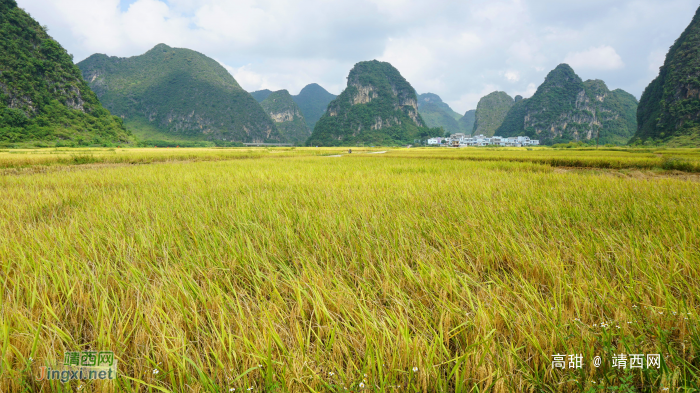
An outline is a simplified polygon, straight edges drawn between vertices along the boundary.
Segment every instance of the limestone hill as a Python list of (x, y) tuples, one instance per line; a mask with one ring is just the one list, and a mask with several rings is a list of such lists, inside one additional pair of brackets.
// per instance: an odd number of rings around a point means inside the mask
[(169, 136), (219, 141), (250, 142), (281, 142), (285, 140), (279, 133), (273, 121), (251, 95), (242, 89), (232, 76), (216, 61), (192, 50), (172, 48), (162, 43), (142, 55), (128, 58), (109, 57), (103, 54), (95, 54), (78, 64), (85, 78), (107, 108), (137, 130), (149, 127)]

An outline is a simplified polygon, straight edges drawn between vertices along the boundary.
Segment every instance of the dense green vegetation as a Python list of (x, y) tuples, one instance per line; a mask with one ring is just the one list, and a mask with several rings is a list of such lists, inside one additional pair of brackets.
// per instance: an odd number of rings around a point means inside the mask
[(131, 138), (119, 118), (110, 115), (84, 81), (77, 67), (73, 64), (71, 56), (28, 14), (17, 6), (15, 0), (0, 0), (0, 147), (39, 141), (43, 144), (76, 145), (100, 145), (129, 142)]
[(330, 93), (315, 82), (304, 87), (299, 94), (293, 97), (294, 100), (303, 114), (309, 129), (312, 130), (317, 122), (325, 112), (330, 102), (337, 97), (334, 94)]
[(700, 9), (698, 9), (691, 23), (676, 41), (669, 51), (657, 77), (645, 90), (640, 100), (637, 115), (638, 129), (631, 143), (667, 143), (673, 145), (681, 145), (700, 146), (700, 54)]
[(326, 112), (317, 123), (310, 138), (306, 144), (310, 146), (355, 146), (360, 144), (377, 145), (397, 145), (413, 143), (414, 139), (424, 139), (429, 136), (430, 130), (425, 126), (417, 108), (417, 97), (414, 89), (391, 64), (374, 60), (357, 63), (349, 73), (347, 88), (334, 100), (329, 104)]
[(470, 135), (474, 132), (474, 127), (476, 110), (469, 110), (465, 112), (464, 116), (461, 117), (458, 122), (460, 128), (460, 132)]
[(462, 116), (452, 110), (448, 104), (444, 103), (438, 95), (431, 93), (418, 94), (418, 111), (428, 127), (435, 128), (442, 127), (446, 133), (450, 134), (462, 132), (458, 121)]
[(127, 126), (133, 123), (138, 126), (145, 123), (175, 138), (215, 140), (233, 142), (277, 142), (284, 141), (277, 130), (274, 123), (250, 94), (244, 91), (226, 69), (214, 60), (192, 50), (171, 48), (161, 43), (143, 55), (128, 58), (109, 57), (102, 54), (95, 54), (78, 64), (85, 78), (107, 108), (115, 114), (123, 117)]
[(288, 141), (297, 145), (303, 145), (311, 134), (304, 117), (301, 111), (287, 90), (280, 90), (270, 94), (260, 104), (268, 115), (275, 121), (277, 128), (282, 136)]
[(272, 91), (268, 89), (263, 89), (265, 90), (261, 90), (250, 93), (256, 101), (261, 102), (267, 98), (272, 92)]
[(626, 144), (636, 128), (636, 114), (637, 102), (635, 97), (620, 89), (610, 91), (602, 80), (582, 81), (570, 66), (561, 64), (548, 74), (544, 82), (530, 99), (517, 100), (495, 133), (505, 137), (526, 135), (533, 139), (538, 139), (544, 144), (567, 143), (573, 141), (588, 141), (595, 144), (596, 140), (601, 144)]
[(501, 91), (498, 91), (481, 98), (477, 106), (475, 113), (475, 117), (474, 128), (472, 134), (477, 135), (494, 136), (495, 132), (502, 123), (508, 112), (514, 104), (514, 99), (506, 93)]

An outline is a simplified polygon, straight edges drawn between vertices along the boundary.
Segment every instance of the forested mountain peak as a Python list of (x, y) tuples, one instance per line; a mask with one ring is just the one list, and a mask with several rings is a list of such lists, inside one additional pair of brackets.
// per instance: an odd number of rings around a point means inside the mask
[(354, 145), (360, 143), (390, 145), (412, 143), (414, 138), (427, 136), (428, 132), (418, 111), (417, 97), (414, 89), (391, 64), (374, 60), (357, 63), (349, 73), (347, 87), (338, 97), (329, 104), (326, 112), (317, 123), (307, 144), (328, 146), (337, 145)]
[(281, 142), (285, 140), (279, 133), (273, 121), (251, 95), (243, 90), (227, 70), (216, 61), (200, 53), (188, 49), (172, 48), (164, 44), (159, 44), (142, 55), (128, 58), (109, 57), (104, 55), (93, 55), (78, 64), (85, 78), (107, 108), (124, 119), (127, 124), (138, 130), (151, 130), (171, 136), (220, 141), (251, 142)]
[(50, 37), (42, 26), (18, 6), (14, 0), (0, 0), (0, 143), (6, 144), (30, 141), (49, 141), (61, 144), (99, 144), (130, 141), (130, 136), (119, 119), (111, 115), (100, 103), (83, 79), (78, 68), (72, 63), (72, 58), (61, 45)]
[(500, 126), (509, 110), (514, 104), (514, 99), (506, 93), (502, 91), (497, 91), (491, 93), (486, 96), (481, 98), (477, 106), (475, 114), (475, 120), (473, 134), (478, 135), (482, 134), (486, 136), (494, 136), (496, 129)]
[(293, 97), (303, 114), (309, 129), (313, 129), (317, 122), (325, 112), (329, 103), (337, 97), (329, 92), (315, 82), (304, 87), (299, 94)]
[(611, 92), (602, 80), (588, 80), (584, 82), (568, 64), (561, 64), (548, 74), (543, 83), (531, 98), (516, 101), (495, 133), (503, 137), (526, 135), (533, 139), (539, 139), (545, 144), (596, 139), (603, 143), (625, 144), (636, 128), (634, 117), (637, 103), (633, 96), (619, 89)]

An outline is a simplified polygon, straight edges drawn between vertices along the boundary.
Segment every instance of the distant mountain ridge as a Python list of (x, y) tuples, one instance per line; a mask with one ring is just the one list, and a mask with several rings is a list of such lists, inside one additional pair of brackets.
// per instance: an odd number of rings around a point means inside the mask
[(436, 94), (430, 93), (419, 94), (417, 98), (418, 109), (427, 126), (432, 128), (441, 127), (447, 132), (451, 134), (461, 132), (460, 124), (457, 122), (462, 116), (451, 109), (448, 104), (444, 103), (440, 97)]
[[(298, 106), (302, 113), (306, 121), (308, 128), (312, 130), (317, 122), (326, 110), (329, 103), (337, 97), (316, 83), (311, 83), (303, 88), (298, 95), (291, 96), (294, 101)], [(267, 88), (249, 93), (259, 102), (263, 101), (273, 92)]]
[(301, 111), (287, 90), (281, 90), (269, 94), (260, 104), (267, 113), (275, 122), (278, 130), (287, 141), (299, 145), (303, 145), (311, 133)]
[(309, 129), (313, 130), (313, 129), (318, 121), (325, 112), (328, 106), (337, 96), (329, 92), (319, 85), (315, 83), (311, 83), (303, 88), (298, 95), (292, 97), (299, 107), (303, 114)]
[(262, 89), (264, 90), (255, 91), (250, 93), (256, 101), (261, 102), (267, 98), (272, 92), (271, 90), (267, 89)]
[(539, 139), (544, 144), (561, 143), (599, 139), (599, 143), (608, 143), (625, 144), (633, 134), (636, 127), (635, 115), (637, 102), (634, 96), (619, 89), (610, 91), (602, 80), (583, 81), (568, 64), (561, 64), (550, 72), (531, 98), (519, 100), (512, 107), (495, 133), (500, 136), (528, 136), (533, 139)]
[(632, 142), (657, 141), (685, 146), (700, 146), (700, 7), (689, 25), (670, 49), (657, 77), (648, 86), (640, 98), (637, 116), (638, 126)]
[(46, 141), (79, 145), (129, 142), (132, 138), (119, 118), (113, 116), (100, 103), (97, 97), (82, 78), (80, 71), (72, 62), (72, 58), (60, 44), (52, 39), (42, 27), (28, 14), (17, 6), (15, 0), (0, 0), (0, 142), (7, 144), (29, 141)]
[(250, 94), (243, 90), (231, 75), (218, 62), (192, 50), (175, 48), (160, 44), (142, 55), (128, 58), (109, 57), (102, 54), (93, 55), (78, 64), (85, 78), (107, 108), (124, 119), (127, 124), (137, 125), (144, 124), (168, 135), (217, 141), (254, 142), (285, 142), (272, 120)]
[(428, 130), (418, 110), (416, 91), (391, 64), (374, 60), (357, 63), (350, 72), (346, 89), (328, 105), (327, 109), (316, 125), (306, 145), (331, 146), (350, 146), (360, 144), (370, 144), (393, 145), (412, 143), (415, 138), (428, 136)]

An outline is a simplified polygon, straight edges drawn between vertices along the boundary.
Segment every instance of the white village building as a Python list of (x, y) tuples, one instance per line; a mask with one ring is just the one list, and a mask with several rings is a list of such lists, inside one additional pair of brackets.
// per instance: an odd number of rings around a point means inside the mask
[(539, 140), (533, 140), (526, 136), (508, 137), (508, 138), (497, 136), (487, 137), (483, 135), (469, 136), (461, 133), (457, 133), (448, 138), (432, 138), (428, 140), (428, 144), (441, 146), (442, 145), (452, 147), (489, 146), (518, 147), (535, 146), (539, 145)]

